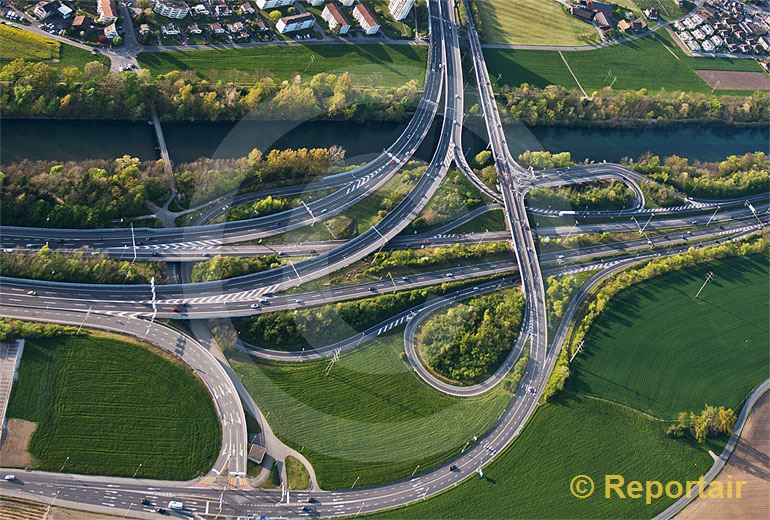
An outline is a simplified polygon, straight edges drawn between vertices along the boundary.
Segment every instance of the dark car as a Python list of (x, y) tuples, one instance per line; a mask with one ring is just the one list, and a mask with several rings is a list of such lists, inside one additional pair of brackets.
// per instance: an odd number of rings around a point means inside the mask
[(450, 466), (450, 470), (451, 472), (455, 472), (459, 471), (459, 470), (458, 466), (453, 464), (453, 465)]

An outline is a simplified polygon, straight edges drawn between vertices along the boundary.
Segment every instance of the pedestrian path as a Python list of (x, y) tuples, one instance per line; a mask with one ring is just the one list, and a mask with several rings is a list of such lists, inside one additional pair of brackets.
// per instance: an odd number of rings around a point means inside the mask
[(2, 427), (0, 431), (0, 439), (5, 429), (5, 424), (7, 407), (9, 402), (11, 391), (23, 350), (23, 340), (7, 343), (0, 343), (0, 415)]

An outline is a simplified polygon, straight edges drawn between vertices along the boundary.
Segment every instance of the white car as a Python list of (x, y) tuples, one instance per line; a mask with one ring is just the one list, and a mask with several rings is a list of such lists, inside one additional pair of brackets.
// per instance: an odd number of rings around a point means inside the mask
[(8, 474), (4, 476), (4, 480), (7, 481), (14, 481), (16, 480), (16, 476), (12, 474)]
[(259, 309), (260, 307), (261, 306), (257, 303), (253, 303), (255, 304), (251, 304), (250, 307), (253, 309)]

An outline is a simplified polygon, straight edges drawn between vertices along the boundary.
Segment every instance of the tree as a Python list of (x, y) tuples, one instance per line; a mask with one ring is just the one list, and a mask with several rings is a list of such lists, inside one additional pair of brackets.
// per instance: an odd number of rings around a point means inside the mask
[(475, 158), (475, 162), (477, 166), (482, 167), (487, 166), (491, 162), (492, 156), (492, 152), (489, 150), (483, 150), (477, 154), (476, 154)]
[(268, 17), (275, 23), (279, 22), (278, 21), (282, 16), (281, 12), (277, 10), (273, 10), (268, 13)]

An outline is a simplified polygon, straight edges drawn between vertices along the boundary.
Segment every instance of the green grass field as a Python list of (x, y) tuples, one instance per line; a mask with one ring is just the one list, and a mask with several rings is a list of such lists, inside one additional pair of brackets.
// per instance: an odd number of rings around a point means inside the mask
[(505, 219), (502, 210), (493, 210), (478, 216), (472, 220), (456, 228), (451, 232), (456, 233), (464, 233), (492, 231), (504, 231), (506, 228)]
[(418, 464), (424, 469), (444, 461), (458, 452), (469, 439), (486, 431), (502, 411), (510, 396), (499, 388), (480, 398), (456, 399), (434, 391), (417, 378), (399, 354), (404, 351), (401, 331), (378, 340), (361, 350), (342, 355), (327, 378), (325, 371), (328, 361), (281, 364), (257, 362), (228, 353), (231, 363), (281, 439), (304, 454), (312, 462), (321, 486), (326, 489), (350, 487), (359, 476), (358, 486), (381, 483), (409, 476)]
[(164, 358), (141, 346), (113, 339), (93, 337), (67, 337), (27, 341), (9, 405), (8, 416), (37, 422), (37, 428), (30, 441), (29, 452), (38, 460), (35, 469), (59, 471), (66, 462), (64, 472), (126, 476), (133, 476), (138, 467), (138, 477), (169, 479), (189, 479), (207, 471), (215, 461), (221, 440), (220, 427), (210, 395), (200, 381), (184, 366)]
[[(705, 403), (737, 407), (759, 382), (768, 377), (768, 266), (766, 258), (728, 259), (684, 273), (674, 273), (642, 283), (621, 293), (611, 304), (613, 309), (600, 319), (586, 339), (586, 349), (577, 359), (567, 390), (537, 411), (518, 439), (485, 470), (485, 479), (473, 477), (459, 488), (422, 503), (376, 516), (384, 518), (458, 519), (471, 518), (650, 518), (673, 502), (666, 498), (646, 506), (643, 500), (604, 500), (601, 483), (605, 474), (623, 474), (627, 480), (694, 480), (714, 463), (706, 450), (721, 451), (721, 441), (701, 445), (664, 436), (667, 422), (634, 409), (656, 412), (667, 420), (673, 411), (702, 408)], [(586, 474), (597, 480), (597, 492), (586, 500), (577, 500), (567, 491), (572, 476)], [(696, 303), (692, 298), (709, 269), (717, 275)], [(722, 340), (731, 334), (733, 341)]]
[(0, 65), (19, 58), (31, 61), (48, 61), (53, 67), (60, 68), (68, 66), (81, 67), (90, 61), (97, 61), (109, 65), (109, 59), (101, 55), (94, 55), (86, 50), (66, 44), (62, 45), (57, 41), (19, 29), (4, 25), (0, 25)]
[[(595, 50), (561, 53), (580, 83), (589, 95), (594, 91), (610, 85), (617, 90), (636, 90), (644, 88), (654, 90), (710, 92), (710, 87), (696, 74), (694, 70), (721, 70), (762, 71), (755, 60), (742, 60), (723, 58), (694, 58), (686, 56), (663, 29), (654, 35)], [(485, 49), (485, 57), (492, 77), (500, 77), (499, 84), (518, 85), (525, 82), (541, 88), (551, 83), (569, 88), (576, 88), (577, 84), (557, 52), (501, 49)]]
[(592, 26), (569, 15), (561, 4), (553, 0), (546, 1), (534, 0), (475, 0), (481, 18), (484, 42), (491, 43), (539, 45), (557, 45), (564, 46), (594, 44), (601, 42), (598, 33)]
[(426, 68), (428, 47), (423, 45), (396, 45), (374, 44), (350, 45), (309, 44), (303, 45), (256, 47), (235, 49), (179, 51), (152, 53), (140, 53), (138, 59), (140, 66), (148, 69), (154, 74), (161, 74), (176, 70), (193, 70), (200, 76), (214, 80), (220, 79), (246, 83), (268, 72), (281, 80), (290, 79), (299, 74), (308, 79), (317, 73), (326, 72), (335, 73), (350, 72), (354, 77), (354, 84), (360, 86), (399, 86), (414, 78), (422, 85)]
[[(684, 272), (671, 273), (651, 280), (616, 296), (609, 311), (597, 320), (586, 339), (586, 354), (575, 359), (581, 377), (572, 382), (572, 388), (580, 392), (600, 396), (664, 419), (672, 419), (681, 410), (701, 410), (707, 404), (737, 408), (756, 385), (769, 376), (768, 325), (770, 295), (768, 263), (765, 257), (731, 259)], [(714, 281), (706, 287), (698, 299), (693, 298), (710, 270), (715, 274)]]

